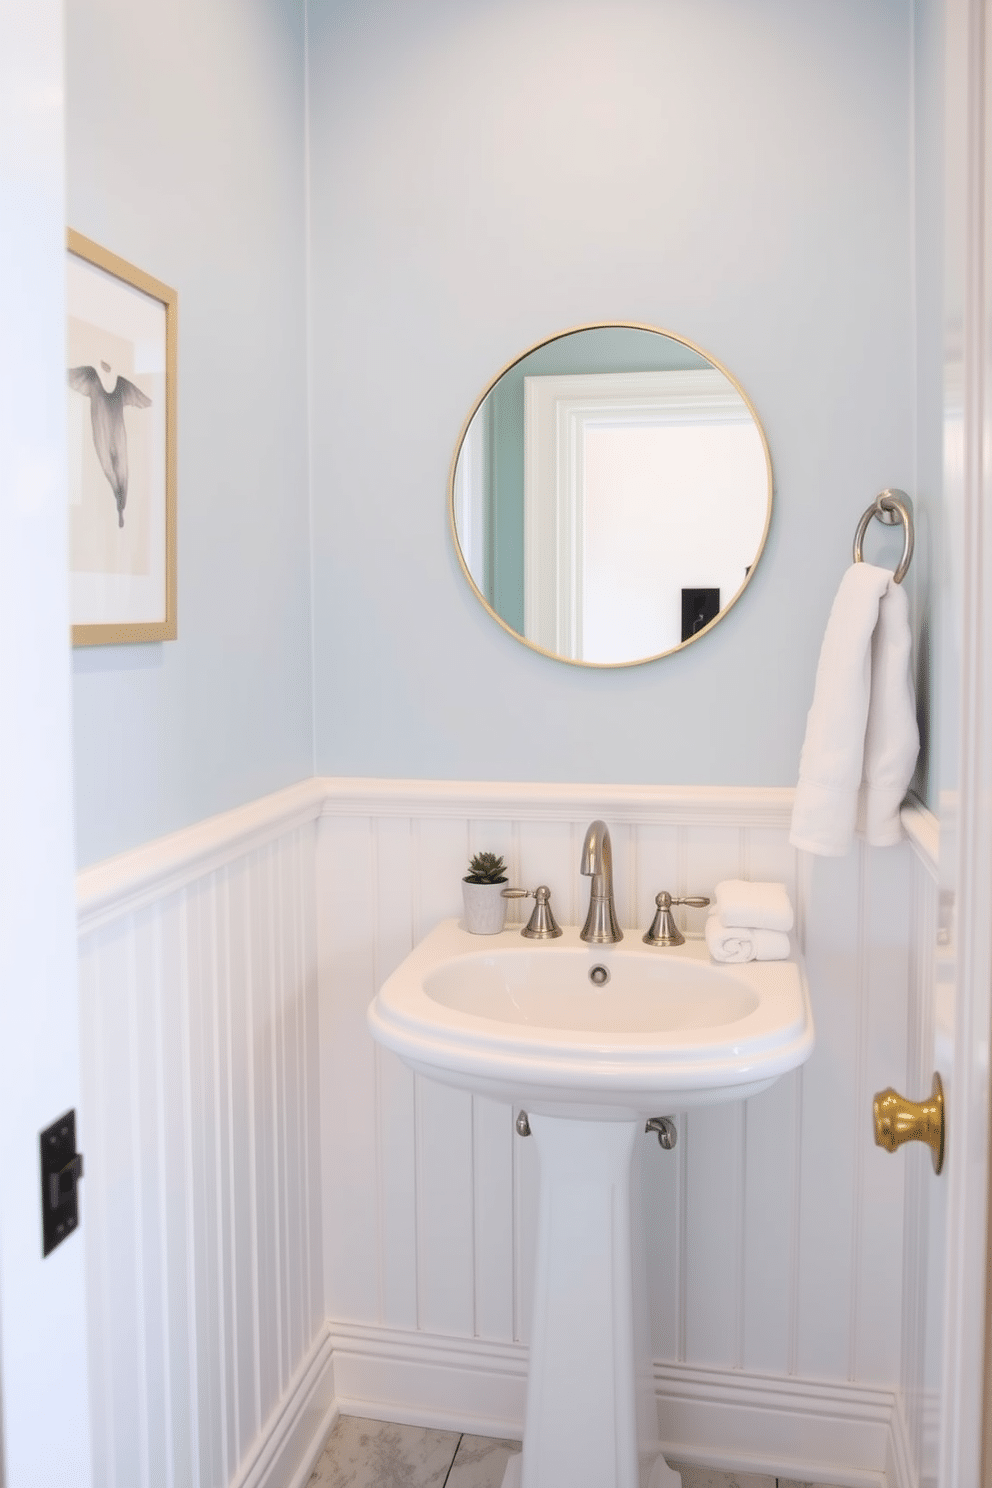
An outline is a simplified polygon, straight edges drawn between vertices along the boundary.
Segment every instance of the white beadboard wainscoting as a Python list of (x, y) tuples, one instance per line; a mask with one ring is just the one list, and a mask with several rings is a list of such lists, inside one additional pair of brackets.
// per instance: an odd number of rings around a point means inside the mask
[(321, 1366), (328, 1351), (322, 1268), (314, 854), (321, 791), (311, 782), (83, 872), (78, 879), (82, 1068), (80, 1140), (86, 1163), (82, 1204), (87, 1233), (94, 1480), (104, 1488), (214, 1488), (279, 1480), (265, 1470), (306, 1421), (315, 1435), (332, 1407)]
[(899, 848), (801, 864), (787, 842), (791, 790), (480, 784), (314, 779), (79, 875), (83, 1072), (84, 1217), (89, 1229), (92, 1392), (97, 1481), (115, 1488), (161, 1484), (168, 1488), (293, 1488), (302, 1483), (336, 1410), (515, 1436), (522, 1425), (537, 1181), (533, 1144), (514, 1135), (512, 1109), (416, 1078), (368, 1037), (365, 1011), (380, 982), (437, 919), (460, 912), (460, 881), (471, 851), (504, 852), (515, 883), (549, 883), (559, 919), (577, 921), (589, 889), (577, 870), (584, 828), (598, 815), (611, 825), (620, 923), (642, 933), (659, 889), (708, 894), (722, 876), (784, 879), (797, 902), (818, 1034), (810, 1064), (752, 1101), (676, 1115), (680, 1142), (670, 1154), (646, 1137), (641, 1150), (660, 1440), (682, 1459), (873, 1488), (915, 1488), (925, 1437), (926, 1389), (913, 1348), (926, 1327), (926, 1172), (873, 1147), (870, 1096), (884, 1085), (919, 1087), (926, 1060), (936, 893), (925, 812), (910, 812), (911, 840)]
[(317, 852), (321, 1006), (325, 1280), (338, 1401), (349, 1411), (510, 1435), (521, 1428), (537, 1187), (533, 1145), (515, 1135), (511, 1108), (417, 1078), (367, 1036), (364, 1012), (378, 985), (436, 920), (460, 911), (460, 880), (470, 853), (484, 848), (504, 853), (515, 884), (549, 883), (560, 920), (579, 921), (588, 889), (577, 868), (585, 827), (598, 815), (611, 825), (620, 923), (644, 931), (658, 890), (705, 895), (725, 876), (782, 879), (796, 899), (814, 1006), (818, 1045), (808, 1065), (751, 1101), (678, 1114), (679, 1144), (671, 1154), (646, 1137), (642, 1146), (653, 1339), (664, 1442), (682, 1459), (806, 1476), (813, 1465), (827, 1482), (914, 1488), (914, 1456), (899, 1398), (903, 1374), (904, 1242), (906, 1164), (873, 1146), (870, 1101), (875, 1090), (909, 1080), (933, 946), (933, 879), (916, 839), (884, 852), (859, 846), (843, 860), (800, 860), (787, 841), (792, 791), (329, 781)]

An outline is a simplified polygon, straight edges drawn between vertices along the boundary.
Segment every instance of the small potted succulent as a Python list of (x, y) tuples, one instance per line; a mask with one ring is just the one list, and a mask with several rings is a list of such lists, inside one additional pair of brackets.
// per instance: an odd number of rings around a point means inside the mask
[(468, 873), (463, 879), (464, 925), (472, 934), (498, 934), (504, 929), (506, 901), (502, 896), (502, 888), (507, 882), (504, 859), (491, 852), (481, 852), (471, 858)]

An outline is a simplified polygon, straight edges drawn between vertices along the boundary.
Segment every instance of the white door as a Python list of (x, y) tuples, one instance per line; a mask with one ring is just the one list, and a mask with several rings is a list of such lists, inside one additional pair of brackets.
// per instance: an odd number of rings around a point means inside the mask
[(932, 1019), (932, 1064), (945, 1080), (947, 1157), (944, 1175), (920, 1186), (920, 1231), (925, 1249), (926, 1292), (916, 1377), (923, 1394), (924, 1445), (920, 1483), (945, 1488), (977, 1488), (981, 1481), (989, 1096), (990, 989), (992, 985), (992, 403), (992, 316), (992, 238), (988, 216), (992, 193), (992, 88), (987, 74), (992, 52), (992, 0), (918, 0), (916, 14), (921, 29), (943, 27), (943, 244), (944, 312), (944, 463), (940, 541), (930, 589), (934, 615), (936, 693), (931, 709), (940, 835), (939, 925)]
[(0, 1390), (3, 1488), (83, 1488), (91, 1482), (87, 1389), (83, 1227), (42, 1259), (39, 1133), (78, 1102), (78, 1022), (76, 976), (68, 624), (66, 569), (62, 21), (61, 0), (0, 0), (0, 723)]

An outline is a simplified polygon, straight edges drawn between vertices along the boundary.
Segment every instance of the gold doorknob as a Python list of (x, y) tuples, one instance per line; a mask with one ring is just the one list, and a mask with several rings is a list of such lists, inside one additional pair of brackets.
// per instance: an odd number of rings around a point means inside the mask
[(900, 1095), (891, 1087), (875, 1095), (873, 1104), (875, 1143), (893, 1152), (908, 1141), (924, 1141), (930, 1146), (934, 1172), (940, 1174), (943, 1165), (945, 1136), (943, 1089), (939, 1073), (934, 1073), (930, 1100), (918, 1103), (913, 1102)]

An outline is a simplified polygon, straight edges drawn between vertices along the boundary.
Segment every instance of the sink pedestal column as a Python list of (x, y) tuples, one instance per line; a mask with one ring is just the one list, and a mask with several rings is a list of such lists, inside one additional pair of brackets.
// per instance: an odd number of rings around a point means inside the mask
[[(634, 1256), (631, 1220), (631, 1168), (636, 1138), (643, 1133), (643, 1121), (588, 1121), (528, 1114), (540, 1159), (540, 1200), (533, 1318), (522, 1456), (510, 1460), (503, 1483), (508, 1488), (639, 1488), (637, 1409), (637, 1367), (634, 1320)], [(650, 1488), (677, 1488), (682, 1480), (659, 1458), (650, 1477)]]

